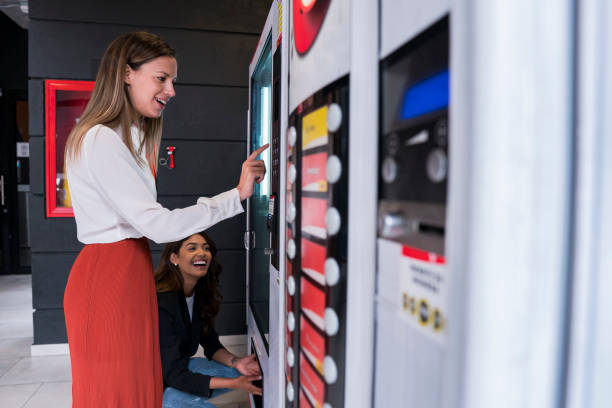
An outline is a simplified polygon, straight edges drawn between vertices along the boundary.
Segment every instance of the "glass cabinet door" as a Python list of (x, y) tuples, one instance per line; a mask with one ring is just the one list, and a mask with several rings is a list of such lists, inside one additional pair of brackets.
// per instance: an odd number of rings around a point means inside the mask
[[(258, 157), (265, 162), (268, 173), (260, 183), (255, 185), (254, 194), (250, 199), (249, 210), (249, 229), (254, 235), (254, 241), (249, 252), (249, 303), (261, 335), (267, 348), (269, 328), (269, 280), (270, 256), (268, 250), (271, 246), (270, 237), (269, 209), (273, 207), (274, 203), (270, 203), (270, 149), (268, 149)], [(251, 78), (251, 106), (250, 133), (251, 137), (249, 151), (253, 151), (265, 144), (270, 142), (271, 129), (272, 64), (271, 39), (269, 35), (265, 46)]]

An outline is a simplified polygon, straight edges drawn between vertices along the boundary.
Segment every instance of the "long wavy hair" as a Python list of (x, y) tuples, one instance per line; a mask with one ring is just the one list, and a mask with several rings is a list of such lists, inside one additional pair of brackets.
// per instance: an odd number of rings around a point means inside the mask
[[(196, 297), (197, 297), (200, 308), (199, 312), (202, 319), (203, 335), (206, 334), (209, 328), (213, 327), (215, 317), (218, 313), (222, 297), (218, 287), (219, 281), (219, 277), (222, 271), (222, 267), (217, 261), (217, 250), (215, 242), (204, 232), (199, 232), (209, 245), (212, 257), (209, 266), (207, 274), (197, 281), (194, 291)], [(178, 290), (182, 293), (184, 281), (179, 267), (172, 264), (170, 257), (173, 253), (178, 256), (183, 243), (190, 237), (187, 237), (182, 240), (166, 244), (163, 251), (158, 265), (154, 273), (156, 287), (156, 291), (160, 293)]]
[[(113, 128), (120, 127), (124, 143), (138, 164), (142, 166), (146, 165), (140, 156), (144, 148), (149, 166), (156, 172), (159, 148), (162, 134), (162, 117), (152, 118), (141, 117), (132, 106), (127, 91), (127, 86), (124, 81), (127, 65), (133, 70), (137, 70), (145, 63), (159, 57), (169, 57), (176, 58), (176, 52), (157, 35), (145, 32), (132, 32), (120, 36), (111, 43), (103, 55), (97, 75), (95, 85), (88, 104), (78, 122), (69, 135), (66, 146), (66, 160), (75, 158), (79, 155), (85, 134), (94, 126), (100, 124)], [(144, 139), (140, 146), (134, 146), (131, 136), (130, 127), (136, 122), (144, 134)]]

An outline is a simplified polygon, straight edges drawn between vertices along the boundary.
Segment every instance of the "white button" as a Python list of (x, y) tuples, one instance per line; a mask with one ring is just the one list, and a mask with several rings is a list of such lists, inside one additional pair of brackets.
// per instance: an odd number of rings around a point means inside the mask
[(326, 308), (324, 314), (325, 331), (328, 336), (333, 336), (337, 334), (339, 329), (339, 320), (337, 315), (334, 310), (330, 308)]
[(290, 147), (293, 147), (295, 145), (297, 138), (297, 133), (295, 127), (293, 127), (293, 126), (289, 128), (288, 133), (288, 143)]
[(295, 318), (293, 312), (289, 312), (288, 316), (287, 317), (287, 326), (289, 331), (292, 332), (294, 331), (295, 327)]
[(294, 367), (295, 361), (295, 356), (292, 348), (289, 348), (287, 351), (287, 363), (289, 366), (290, 367)]
[(339, 213), (337, 209), (333, 207), (329, 207), (327, 211), (326, 216), (326, 227), (328, 236), (332, 236), (336, 235), (339, 231), (341, 226), (341, 218)]
[(339, 105), (335, 103), (329, 105), (327, 113), (327, 127), (329, 132), (336, 132), (340, 128), (342, 121), (342, 111)]
[(295, 220), (296, 214), (296, 207), (294, 203), (290, 203), (287, 214), (287, 221), (291, 223)]
[(389, 184), (395, 181), (397, 176), (398, 168), (397, 163), (393, 157), (386, 157), (383, 162), (381, 172), (382, 170), (382, 177), (385, 183)]
[(290, 296), (293, 296), (295, 293), (296, 286), (294, 277), (290, 275), (287, 281), (287, 289)]
[(340, 178), (342, 173), (342, 164), (340, 160), (337, 156), (333, 155), (328, 158), (326, 169), (326, 176), (329, 183), (333, 184), (337, 182)]
[(328, 286), (334, 286), (338, 283), (340, 275), (340, 269), (338, 264), (335, 259), (331, 258), (327, 258), (325, 262), (325, 276), (326, 282)]
[(447, 160), (446, 153), (441, 149), (435, 149), (428, 155), (426, 167), (427, 173), (429, 177), (432, 182), (437, 183), (442, 182), (446, 178), (448, 165)]
[(296, 181), (297, 173), (296, 169), (294, 164), (292, 163), (289, 168), (288, 175), (288, 179), (291, 184), (292, 184)]
[(323, 404), (323, 408), (332, 408), (331, 404), (330, 404), (326, 402), (326, 403)]
[(338, 375), (337, 367), (332, 357), (328, 356), (325, 356), (323, 364), (323, 372), (325, 380), (327, 384), (332, 384), (336, 382)]
[(290, 239), (287, 245), (287, 255), (290, 259), (294, 259), (294, 258), (296, 254), (296, 248), (295, 241), (292, 239)]
[(293, 402), (294, 398), (294, 389), (292, 383), (288, 383), (286, 388), (287, 398), (290, 402)]

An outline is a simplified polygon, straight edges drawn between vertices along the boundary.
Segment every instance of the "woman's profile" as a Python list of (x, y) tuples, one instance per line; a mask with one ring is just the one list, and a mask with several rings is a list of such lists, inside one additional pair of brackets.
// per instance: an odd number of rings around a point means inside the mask
[(64, 297), (64, 307), (72, 370), (73, 407), (161, 407), (163, 388), (159, 344), (158, 315), (151, 254), (146, 238), (159, 243), (175, 241), (243, 212), (241, 201), (253, 194), (253, 183), (265, 176), (265, 164), (255, 158), (267, 145), (252, 154), (243, 164), (238, 187), (210, 198), (200, 197), (193, 206), (171, 210), (162, 207), (157, 201), (155, 176), (162, 130), (162, 111), (175, 95), (174, 82), (177, 76), (176, 52), (158, 36), (143, 31), (121, 35), (111, 43), (103, 55), (90, 101), (68, 140), (66, 150), (66, 170), (79, 241), (85, 244), (71, 269)]

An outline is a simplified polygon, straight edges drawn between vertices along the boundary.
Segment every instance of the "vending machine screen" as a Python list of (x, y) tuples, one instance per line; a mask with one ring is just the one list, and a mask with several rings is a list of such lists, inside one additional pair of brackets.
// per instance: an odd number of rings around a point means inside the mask
[[(271, 234), (269, 222), (270, 210), (274, 211), (275, 205), (275, 198), (271, 193), (271, 176), (267, 175), (260, 183), (255, 185), (254, 193), (249, 202), (249, 228), (252, 235), (251, 247), (249, 253), (249, 303), (262, 338), (267, 349), (267, 336), (269, 332), (269, 289)], [(272, 46), (271, 37), (268, 37), (262, 53), (251, 78), (251, 91), (250, 142), (249, 151), (251, 152), (271, 141), (272, 103)], [(261, 154), (259, 158), (265, 162), (266, 168), (270, 168), (270, 148)]]

